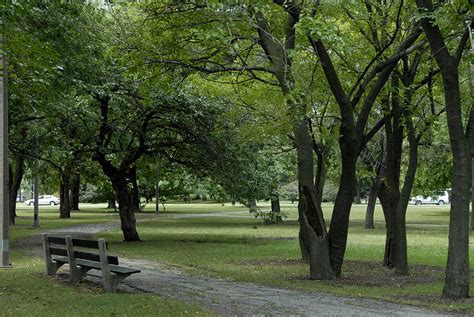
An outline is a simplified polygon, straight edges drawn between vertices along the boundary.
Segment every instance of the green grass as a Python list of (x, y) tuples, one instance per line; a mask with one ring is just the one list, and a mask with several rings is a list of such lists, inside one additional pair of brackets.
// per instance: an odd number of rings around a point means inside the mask
[(102, 223), (111, 222), (119, 220), (118, 213), (111, 212), (113, 210), (105, 209), (106, 205), (97, 205), (87, 204), (81, 205), (81, 211), (73, 211), (71, 219), (59, 219), (59, 206), (39, 206), (39, 228), (33, 228), (33, 207), (27, 206), (22, 203), (17, 203), (17, 212), (18, 216), (16, 220), (16, 224), (10, 231), (10, 239), (13, 240), (19, 239), (49, 229), (59, 228), (83, 224)]
[(188, 316), (207, 316), (211, 314), (195, 306), (166, 298), (145, 294), (129, 294), (125, 293), (111, 294), (104, 293), (100, 288), (92, 287), (81, 284), (77, 286), (70, 286), (64, 281), (47, 277), (42, 273), (44, 264), (38, 259), (33, 260), (20, 256), (15, 256), (13, 260), (16, 268), (0, 270), (0, 316)]
[[(474, 312), (474, 301), (448, 302), (439, 299), (443, 285), (443, 269), (446, 264), (449, 206), (409, 206), (407, 221), (410, 265), (423, 265), (421, 273), (416, 270), (412, 274), (414, 279), (429, 277), (431, 281), (419, 283), (408, 283), (398, 286), (397, 278), (392, 271), (381, 268), (385, 239), (385, 232), (381, 208), (376, 206), (376, 230), (364, 230), (365, 205), (354, 206), (352, 210), (346, 259), (344, 270), (346, 279), (334, 282), (308, 281), (309, 266), (299, 261), (298, 229), (296, 205), (283, 203), (283, 211), (290, 216), (283, 225), (264, 225), (261, 220), (252, 218), (217, 218), (213, 217), (176, 219), (168, 218), (156, 218), (140, 223), (138, 228), (144, 243), (134, 244), (123, 244), (120, 230), (105, 233), (104, 235), (112, 244), (112, 248), (124, 256), (144, 258), (179, 266), (193, 274), (230, 278), (237, 281), (252, 282), (283, 287), (322, 291), (344, 295), (376, 298), (446, 309), (460, 309)], [(388, 280), (388, 284), (372, 286), (364, 284), (363, 274), (371, 274), (375, 263), (383, 271), (376, 273)], [(199, 205), (175, 205), (175, 209), (185, 213), (188, 207), (195, 213)], [(331, 214), (332, 204), (324, 204), (324, 209), (328, 224)], [(363, 272), (357, 281), (361, 280), (363, 285), (357, 285), (351, 280), (359, 271)], [(371, 268), (357, 268), (359, 261), (367, 261)], [(471, 247), (471, 261), (474, 260), (474, 254)], [(433, 266), (433, 274), (428, 266)], [(265, 205), (263, 209), (270, 208)]]
[[(261, 220), (251, 217), (243, 207), (208, 203), (190, 204), (166, 204), (166, 211), (156, 218), (152, 204), (148, 206), (145, 213), (137, 215), (139, 233), (144, 242), (138, 243), (123, 243), (120, 229), (100, 233), (110, 242), (112, 252), (124, 256), (148, 259), (179, 267), (183, 270), (193, 274), (228, 278), (238, 281), (252, 282), (281, 287), (320, 291), (352, 296), (368, 297), (445, 309), (463, 310), (474, 313), (474, 301), (470, 299), (457, 302), (439, 300), (443, 284), (443, 270), (446, 262), (449, 206), (409, 206), (407, 218), (409, 253), (412, 276), (402, 279), (394, 276), (392, 271), (382, 268), (381, 264), (384, 250), (385, 232), (382, 211), (377, 205), (375, 216), (376, 230), (363, 230), (366, 205), (355, 205), (351, 213), (348, 244), (343, 272), (343, 279), (335, 281), (308, 281), (309, 266), (301, 262), (298, 241), (297, 204), (282, 203), (282, 210), (290, 216), (282, 225), (264, 225)], [(22, 254), (12, 250), (20, 265), (15, 264), (17, 277), (7, 283), (12, 283), (18, 279), (23, 281), (22, 290), (31, 289), (32, 296), (43, 291), (29, 285), (43, 282), (52, 293), (56, 289), (63, 290), (65, 298), (84, 297), (84, 310), (88, 304), (89, 297), (98, 294), (104, 298), (104, 314), (111, 314), (113, 306), (107, 307), (108, 296), (100, 291), (71, 287), (50, 280), (41, 274), (42, 262), (38, 260), (30, 262), (22, 258)], [(65, 221), (58, 219), (57, 208), (47, 207), (41, 209), (41, 229), (86, 223), (108, 222), (118, 220), (118, 215), (105, 209), (105, 205), (83, 205), (80, 212), (73, 213), (73, 218)], [(20, 224), (11, 230), (13, 240), (37, 231), (29, 228), (32, 220), (32, 208), (26, 207), (20, 210)], [(236, 212), (240, 217), (248, 214), (248, 218), (209, 217), (173, 219), (173, 214), (211, 213), (221, 211)], [(120, 303), (145, 303), (149, 297), (160, 303), (161, 299), (154, 296), (120, 294)], [(3, 307), (15, 308), (12, 298), (2, 307), (4, 299), (0, 295), (0, 313)], [(323, 208), (328, 222), (331, 215), (332, 204), (325, 204)], [(148, 313), (146, 304), (143, 308), (143, 315)], [(268, 210), (270, 206), (263, 204), (262, 209)], [(471, 248), (471, 262), (474, 258)], [(25, 268), (20, 268), (23, 260)], [(193, 309), (182, 308), (188, 312)]]
[[(195, 305), (188, 304), (175, 300), (148, 294), (137, 293), (133, 294), (125, 293), (107, 294), (101, 288), (85, 283), (73, 286), (62, 280), (44, 275), (44, 261), (40, 258), (33, 258), (27, 257), (25, 251), (12, 248), (11, 253), (11, 261), (14, 265), (12, 269), (0, 269), (0, 316), (212, 316), (215, 315)], [(101, 206), (81, 206), (82, 211), (73, 213), (72, 219), (62, 220), (58, 219), (58, 207), (40, 207), (40, 229), (31, 228), (33, 220), (33, 207), (18, 205), (19, 218), (16, 225), (10, 229), (10, 238), (12, 242), (47, 229), (92, 223), (109, 222), (118, 220), (118, 214), (108, 212)]]
[[(171, 202), (165, 203), (164, 211), (162, 203), (160, 206), (160, 212), (165, 214), (170, 213), (188, 214), (195, 213), (202, 213), (227, 212), (232, 212), (247, 211), (248, 209), (239, 204), (233, 206), (229, 203), (221, 204), (211, 202), (201, 201), (193, 201), (192, 203), (188, 204), (179, 203), (175, 202)], [(145, 208), (145, 212), (155, 213), (155, 202), (149, 202)]]

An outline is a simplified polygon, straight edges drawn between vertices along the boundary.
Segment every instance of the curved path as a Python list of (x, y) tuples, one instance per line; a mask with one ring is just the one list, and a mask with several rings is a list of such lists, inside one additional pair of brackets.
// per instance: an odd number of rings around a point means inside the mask
[[(171, 268), (151, 261), (132, 259), (125, 259), (121, 261), (126, 265), (141, 268), (142, 272), (129, 277), (121, 284), (120, 289), (124, 291), (136, 290), (153, 293), (187, 302), (194, 303), (224, 316), (265, 316), (269, 315), (276, 316), (403, 316), (447, 316), (455, 314), (442, 313), (412, 306), (365, 299), (343, 297), (322, 293), (276, 288), (250, 283), (235, 282), (225, 279), (194, 276), (180, 272), (178, 268)], [(86, 236), (119, 227), (119, 222), (103, 224), (83, 225), (73, 227), (44, 231), (53, 234)], [(40, 255), (42, 251), (41, 239), (36, 235), (13, 243), (12, 247), (30, 251), (35, 255)], [(100, 279), (96, 276), (90, 276), (89, 280), (100, 284)]]

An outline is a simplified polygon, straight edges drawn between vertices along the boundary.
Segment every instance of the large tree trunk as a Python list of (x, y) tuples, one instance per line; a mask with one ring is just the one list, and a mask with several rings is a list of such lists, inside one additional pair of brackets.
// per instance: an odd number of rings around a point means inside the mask
[(71, 206), (71, 210), (79, 210), (79, 206), (80, 188), (80, 175), (79, 173), (75, 173), (71, 178), (71, 186), (70, 190), (71, 190), (70, 200)]
[(310, 262), (310, 279), (329, 279), (334, 277), (330, 262), (328, 236), (325, 222), (320, 204), (318, 204), (313, 183), (313, 151), (311, 138), (305, 120), (295, 129), (295, 143), (297, 148), (298, 166), (299, 202), (298, 206), (300, 227), (300, 248), (304, 259)]
[[(410, 114), (405, 117), (405, 119), (409, 144), (409, 160), (404, 182), (403, 187), (400, 193), (398, 205), (395, 214), (393, 233), (393, 238), (395, 242), (393, 254), (393, 261), (396, 272), (399, 275), (408, 275), (408, 269), (407, 241), (406, 232), (406, 212), (414, 182), (418, 161), (418, 148), (419, 138), (416, 137)], [(405, 105), (409, 106), (410, 102)], [(409, 113), (407, 109), (405, 113)]]
[(381, 196), (386, 202), (384, 205), (384, 212), (386, 215), (386, 242), (384, 260), (384, 265), (395, 268), (397, 274), (404, 275), (408, 274), (406, 251), (405, 216), (405, 210), (400, 209), (400, 176), (402, 149), (404, 134), (404, 126), (402, 120), (402, 108), (400, 104), (399, 83), (398, 75), (392, 74), (391, 110), (392, 116), (389, 123), (385, 124), (386, 139), (387, 141), (385, 163), (385, 180), (381, 190)]
[(125, 241), (140, 241), (138, 233), (136, 229), (136, 224), (135, 213), (138, 212), (137, 207), (134, 201), (131, 184), (129, 184), (125, 175), (116, 175), (111, 179), (117, 198), (119, 206), (119, 211), (121, 222), (121, 227)]
[(24, 175), (25, 159), (24, 155), (21, 154), (16, 156), (15, 165), (15, 169), (10, 166), (9, 191), (9, 204), (10, 224), (14, 224), (16, 215), (16, 198)]
[(443, 291), (443, 296), (449, 298), (458, 298), (469, 297), (470, 270), (469, 265), (469, 224), (470, 164), (468, 145), (463, 133), (459, 85), (457, 66), (451, 61), (442, 72), (443, 81), (445, 92), (445, 100), (447, 113), (448, 127), (450, 135), (451, 147), (453, 154), (453, 167), (452, 196), (450, 212), (449, 237), (448, 262), (447, 263), (445, 285)]
[(338, 192), (333, 209), (333, 214), (331, 221), (329, 233), (330, 255), (332, 269), (336, 277), (341, 277), (341, 270), (347, 243), (347, 238), (349, 222), (349, 217), (356, 189), (356, 172), (357, 152), (355, 149), (349, 150), (346, 148), (354, 145), (341, 143), (342, 170)]
[[(465, 137), (462, 117), (457, 56), (452, 56), (449, 52), (440, 29), (434, 22), (430, 14), (421, 19), (423, 28), (427, 36), (433, 54), (440, 69), (443, 81), (447, 118), (448, 127), (453, 157), (452, 195), (450, 213), (448, 257), (446, 271), (446, 277), (443, 292), (443, 297), (450, 298), (469, 298), (470, 275), (469, 258), (469, 215), (470, 181), (470, 154), (468, 141)], [(435, 12), (431, 0), (416, 0), (417, 5), (422, 11)]]
[(69, 199), (70, 195), (69, 192), (70, 176), (65, 173), (62, 173), (60, 177), (60, 218), (70, 218), (70, 215), (71, 207)]

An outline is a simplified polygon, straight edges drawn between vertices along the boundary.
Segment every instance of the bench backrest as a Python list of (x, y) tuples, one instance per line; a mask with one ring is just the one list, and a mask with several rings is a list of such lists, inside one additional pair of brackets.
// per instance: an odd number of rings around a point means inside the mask
[[(72, 243), (74, 254), (75, 259), (82, 259), (97, 262), (101, 262), (100, 255), (94, 252), (90, 252), (90, 251), (99, 249), (99, 241), (80, 239), (72, 239)], [(48, 241), (49, 251), (51, 255), (68, 256), (67, 245), (66, 238), (60, 237), (48, 236), (47, 239)], [(110, 264), (119, 265), (118, 256), (107, 256), (108, 262)], [(108, 248), (108, 244), (106, 242), (106, 248)]]

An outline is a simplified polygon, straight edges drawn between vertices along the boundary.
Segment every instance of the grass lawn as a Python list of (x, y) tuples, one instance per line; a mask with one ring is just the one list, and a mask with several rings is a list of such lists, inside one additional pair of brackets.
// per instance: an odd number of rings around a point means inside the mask
[[(175, 266), (193, 274), (230, 278), (237, 281), (245, 281), (290, 288), (321, 291), (353, 296), (368, 297), (445, 309), (462, 310), (474, 313), (474, 300), (469, 299), (458, 302), (439, 300), (443, 284), (447, 246), (449, 206), (410, 206), (407, 215), (410, 277), (397, 277), (389, 270), (381, 266), (385, 240), (385, 232), (381, 208), (377, 207), (375, 216), (376, 230), (363, 230), (366, 205), (354, 205), (351, 215), (348, 245), (342, 279), (333, 281), (308, 281), (309, 266), (301, 262), (298, 241), (297, 205), (283, 202), (282, 209), (289, 217), (282, 225), (264, 225), (262, 220), (251, 217), (242, 206), (236, 206), (206, 203), (192, 204), (166, 204), (166, 210), (159, 216), (154, 216), (154, 205), (148, 205), (144, 213), (137, 215), (139, 233), (144, 242), (134, 243), (123, 243), (120, 229), (104, 232), (97, 236), (105, 237), (110, 243), (112, 252), (124, 256), (148, 259)], [(6, 286), (0, 285), (0, 314), (13, 315), (19, 310), (23, 315), (44, 313), (50, 315), (56, 302), (51, 299), (59, 297), (60, 307), (59, 315), (65, 315), (75, 304), (80, 306), (75, 312), (82, 314), (114, 315), (114, 311), (126, 316), (137, 305), (134, 315), (146, 315), (154, 311), (161, 315), (207, 314), (197, 308), (150, 295), (132, 294), (106, 295), (99, 289), (89, 289), (85, 287), (72, 287), (47, 278), (41, 273), (44, 269), (41, 259), (29, 260), (18, 250), (11, 250), (16, 269), (0, 271), (0, 281), (6, 281)], [(81, 205), (81, 212), (75, 212), (70, 220), (59, 220), (57, 207), (42, 207), (40, 222), (42, 229), (89, 223), (118, 221), (118, 214), (106, 209), (104, 205)], [(39, 229), (31, 229), (32, 217), (32, 207), (20, 208), (18, 225), (11, 229), (11, 240), (32, 234)], [(221, 217), (173, 218), (173, 214), (211, 213), (220, 211), (237, 212), (240, 218)], [(324, 210), (328, 221), (331, 215), (332, 204), (324, 204)], [(100, 308), (89, 310), (96, 297)], [(74, 298), (79, 298), (80, 302), (75, 303)]]
[[(198, 307), (175, 300), (143, 293), (131, 294), (125, 293), (107, 294), (99, 287), (93, 287), (89, 284), (80, 284), (76, 286), (71, 286), (63, 280), (48, 277), (43, 273), (45, 269), (42, 258), (28, 258), (23, 251), (13, 248), (10, 254), (14, 269), (0, 269), (0, 316), (162, 316), (212, 316), (215, 315)], [(95, 205), (81, 205), (82, 211), (73, 213), (72, 219), (62, 220), (58, 218), (58, 207), (40, 206), (40, 228), (31, 228), (33, 221), (33, 208), (19, 204), (17, 224), (10, 231), (10, 238), (12, 243), (18, 239), (40, 232), (46, 229), (93, 223), (109, 222), (118, 220), (118, 214), (106, 210), (105, 206)]]
[[(354, 205), (351, 215), (348, 244), (342, 280), (333, 281), (308, 281), (309, 266), (300, 261), (296, 204), (282, 203), (282, 210), (290, 216), (283, 225), (264, 225), (262, 221), (251, 217), (245, 218), (218, 218), (214, 217), (173, 219), (167, 216), (169, 210), (160, 217), (150, 219), (139, 223), (138, 228), (144, 243), (130, 244), (121, 243), (122, 238), (120, 230), (109, 232), (103, 234), (112, 244), (112, 249), (128, 257), (145, 258), (180, 267), (193, 274), (232, 278), (233, 280), (253, 282), (283, 287), (322, 291), (345, 295), (376, 298), (437, 308), (474, 311), (474, 300), (469, 299), (458, 302), (444, 301), (439, 298), (442, 291), (447, 252), (449, 206), (409, 206), (407, 218), (409, 252), (409, 263), (411, 267), (411, 277), (396, 277), (393, 272), (381, 266), (384, 251), (385, 233), (382, 211), (378, 205), (375, 214), (376, 230), (364, 230), (365, 205)], [(167, 209), (185, 214), (188, 208), (194, 213), (209, 206), (200, 204), (190, 205), (178, 204)], [(242, 211), (241, 206), (235, 206), (215, 204), (210, 210)], [(332, 204), (325, 204), (323, 208), (328, 222), (331, 215)], [(264, 209), (269, 209), (269, 205), (263, 205)]]

